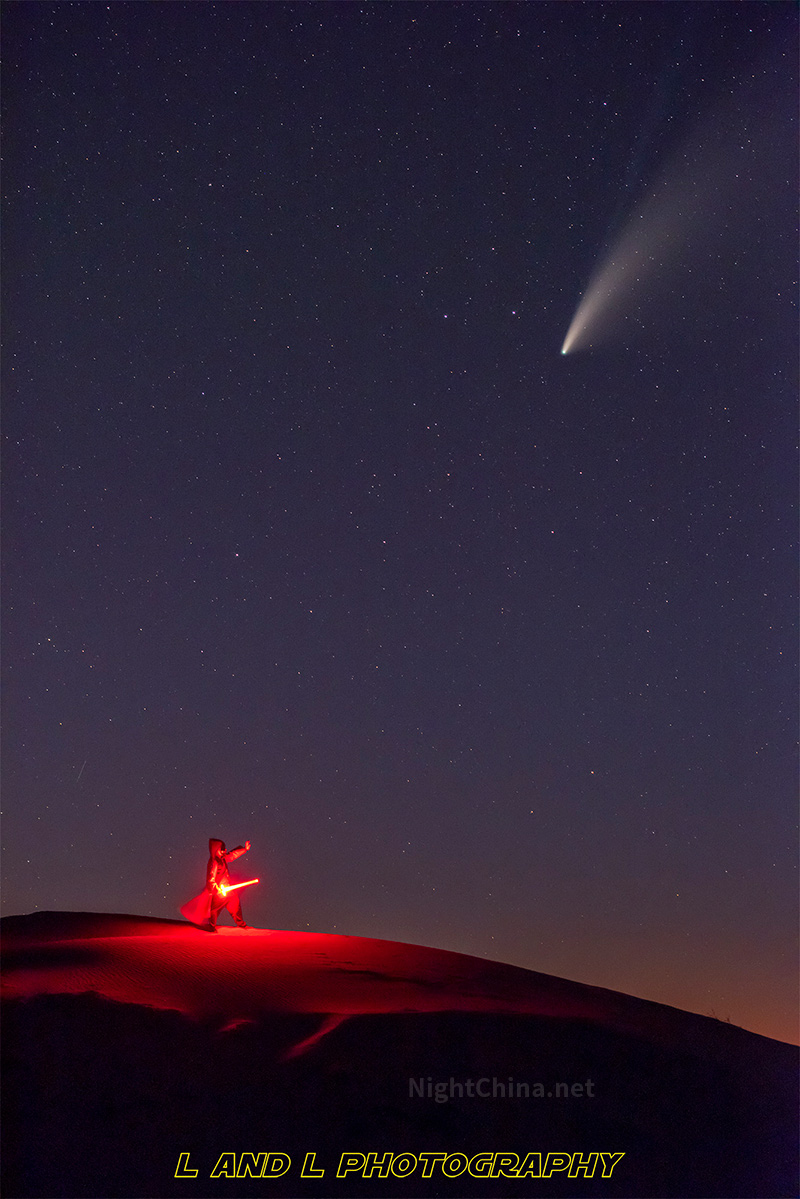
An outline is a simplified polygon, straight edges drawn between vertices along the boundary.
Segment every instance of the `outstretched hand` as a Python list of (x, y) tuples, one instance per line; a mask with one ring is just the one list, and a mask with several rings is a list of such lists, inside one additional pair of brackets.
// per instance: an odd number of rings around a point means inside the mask
[(251, 846), (251, 841), (247, 840), (244, 847), (247, 852), (249, 850)]

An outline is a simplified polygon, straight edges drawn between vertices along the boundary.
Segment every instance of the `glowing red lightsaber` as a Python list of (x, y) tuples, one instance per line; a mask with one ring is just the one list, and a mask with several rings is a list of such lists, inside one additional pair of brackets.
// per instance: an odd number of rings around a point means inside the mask
[(227, 895), (231, 891), (261, 882), (257, 877), (237, 884), (219, 884), (218, 888), (223, 895)]

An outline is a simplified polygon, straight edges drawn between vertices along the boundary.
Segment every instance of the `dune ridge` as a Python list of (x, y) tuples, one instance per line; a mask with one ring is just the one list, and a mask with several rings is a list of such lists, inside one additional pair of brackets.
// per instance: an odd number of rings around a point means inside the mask
[[(299, 1161), (311, 1150), (329, 1165), (325, 1180), (271, 1180), (268, 1194), (290, 1198), (534, 1195), (767, 1199), (794, 1194), (797, 1166), (797, 1049), (722, 1022), (626, 995), (487, 960), (416, 945), (342, 935), (223, 928), (215, 936), (179, 921), (115, 914), (43, 912), (0, 920), (3, 1014), (3, 1192), (17, 1199), (112, 1196), (212, 1199), (264, 1194), (262, 1183), (238, 1179), (223, 1191), (208, 1175), (222, 1150), (281, 1150)], [(394, 1178), (337, 1180), (330, 1167), (342, 1152), (363, 1148), (403, 1151), (625, 1151), (611, 1179), (554, 1179), (531, 1190), (510, 1178)], [(511, 1078), (577, 1087), (567, 1102), (478, 1101), (460, 1095), (458, 1080)], [(196, 1183), (174, 1178), (179, 1151), (202, 1164)], [(450, 1079), (452, 1097), (434, 1102), (427, 1084)]]

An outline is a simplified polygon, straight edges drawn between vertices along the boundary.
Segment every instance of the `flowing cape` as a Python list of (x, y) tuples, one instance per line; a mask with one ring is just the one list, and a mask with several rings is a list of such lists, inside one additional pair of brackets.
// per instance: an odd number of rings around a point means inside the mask
[(212, 893), (205, 888), (201, 893), (180, 908), (181, 914), (189, 921), (196, 924), (202, 924), (208, 921), (211, 915)]

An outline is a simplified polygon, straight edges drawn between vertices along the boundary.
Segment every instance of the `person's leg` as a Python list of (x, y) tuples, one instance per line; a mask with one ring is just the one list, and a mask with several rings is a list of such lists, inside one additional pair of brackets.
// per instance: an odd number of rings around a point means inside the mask
[(227, 906), (230, 913), (237, 925), (244, 928), (250, 927), (244, 921), (241, 909), (241, 902), (238, 893), (231, 893), (228, 897)]
[(215, 893), (212, 898), (209, 920), (209, 925), (216, 930), (217, 919), (220, 912), (226, 905), (226, 898), (218, 893)]

